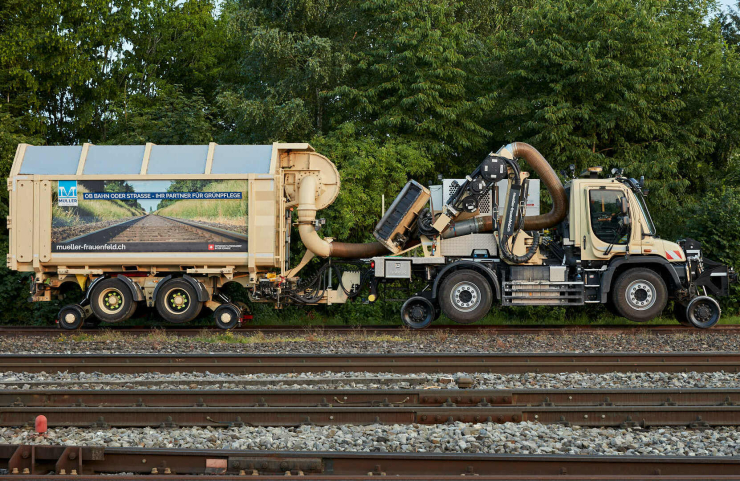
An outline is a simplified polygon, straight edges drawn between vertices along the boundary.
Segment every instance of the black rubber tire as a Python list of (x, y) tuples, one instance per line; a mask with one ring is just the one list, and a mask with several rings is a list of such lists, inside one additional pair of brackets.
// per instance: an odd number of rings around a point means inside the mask
[(687, 317), (686, 306), (682, 304), (677, 301), (674, 301), (673, 312), (676, 319), (681, 325), (686, 326), (692, 326)]
[(85, 315), (84, 310), (81, 306), (74, 304), (63, 306), (58, 315), (58, 320), (60, 328), (67, 330), (76, 330), (81, 328), (85, 320)]
[(401, 309), (401, 319), (405, 327), (413, 329), (422, 329), (428, 327), (435, 319), (436, 311), (434, 306), (430, 300), (420, 296), (415, 296), (406, 300)]
[[(123, 281), (117, 278), (109, 278), (98, 282), (94, 287), (90, 296), (90, 305), (93, 312), (98, 319), (104, 322), (111, 323), (120, 322), (129, 319), (137, 309), (138, 303), (134, 301), (133, 296), (127, 284)], [(111, 302), (115, 299), (115, 303)]]
[[(184, 323), (194, 320), (200, 313), (204, 304), (198, 300), (198, 294), (196, 290), (188, 281), (179, 278), (169, 279), (159, 290), (155, 302), (156, 310), (162, 318), (169, 322), (176, 323)], [(177, 297), (180, 297), (181, 304), (178, 304)]]
[(234, 328), (239, 324), (242, 316), (242, 311), (237, 305), (230, 303), (225, 303), (217, 307), (214, 311), (214, 320), (216, 324), (220, 329), (227, 330)]
[(668, 300), (668, 294), (665, 282), (656, 272), (645, 268), (633, 268), (622, 273), (612, 287), (611, 294), (612, 302), (620, 315), (634, 322), (646, 322), (659, 316), (666, 307)]
[(482, 274), (469, 269), (461, 269), (450, 274), (442, 283), (438, 296), (440, 307), (446, 316), (457, 323), (470, 324), (478, 321), (487, 315), (491, 308), (493, 300), (493, 294), (490, 284)]
[(622, 317), (614, 305), (614, 304), (611, 298), (608, 298), (606, 303), (604, 305), (607, 311), (616, 317)]

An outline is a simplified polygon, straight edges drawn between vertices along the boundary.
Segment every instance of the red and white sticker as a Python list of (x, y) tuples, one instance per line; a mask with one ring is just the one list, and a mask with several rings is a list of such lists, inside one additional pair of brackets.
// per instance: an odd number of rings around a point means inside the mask
[(209, 244), (208, 246), (208, 250), (215, 250), (215, 245), (213, 244)]
[(682, 256), (681, 251), (677, 250), (673, 250), (675, 251), (666, 251), (666, 258), (669, 260), (682, 260)]

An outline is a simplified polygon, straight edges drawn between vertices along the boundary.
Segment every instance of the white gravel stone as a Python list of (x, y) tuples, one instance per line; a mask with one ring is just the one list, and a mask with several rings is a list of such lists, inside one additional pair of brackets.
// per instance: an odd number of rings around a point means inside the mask
[[(424, 388), (457, 389), (455, 382), (447, 382), (447, 379), (462, 376), (472, 377), (475, 381), (474, 389), (550, 388), (555, 389), (580, 388), (740, 388), (740, 373), (719, 371), (713, 372), (685, 372), (677, 373), (655, 372), (624, 373), (616, 372), (599, 374), (591, 373), (534, 373), (512, 374), (472, 373), (424, 373), (408, 374), (353, 372), (327, 372), (318, 373), (237, 375), (224, 373), (206, 373), (184, 372), (171, 374), (155, 373), (128, 374), (78, 373), (59, 372), (47, 373), (0, 372), (0, 389), (156, 389), (262, 389), (401, 389)], [(251, 382), (258, 384), (245, 386)], [(173, 384), (162, 384), (169, 381)]]
[(736, 456), (740, 455), (740, 430), (736, 428), (720, 428), (703, 431), (693, 431), (680, 428), (638, 429), (583, 428), (540, 424), (528, 423), (427, 425), (313, 426), (290, 427), (192, 428), (162, 430), (150, 428), (132, 429), (90, 430), (71, 428), (50, 429), (46, 436), (38, 436), (32, 430), (0, 428), (0, 443), (17, 444), (50, 444), (123, 447), (149, 447), (266, 450), (319, 450), (365, 452), (503, 453), (516, 454), (556, 454)]

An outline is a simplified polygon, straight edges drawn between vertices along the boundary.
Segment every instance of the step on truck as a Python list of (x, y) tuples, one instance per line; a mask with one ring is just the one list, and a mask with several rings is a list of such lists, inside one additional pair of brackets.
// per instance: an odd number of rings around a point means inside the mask
[[(374, 303), (383, 292), (402, 292), (401, 320), (410, 328), (425, 328), (443, 312), (455, 322), (470, 323), (482, 319), (494, 306), (537, 305), (575, 306), (599, 302), (618, 315), (640, 322), (657, 317), (672, 299), (679, 322), (705, 328), (716, 324), (722, 312), (714, 297), (724, 296), (737, 277), (732, 269), (703, 257), (700, 243), (688, 238), (675, 243), (659, 239), (644, 200), (643, 181), (627, 178), (617, 169), (611, 178), (602, 178), (598, 168), (563, 184), (542, 155), (529, 144), (513, 143), (490, 155), (465, 179), (449, 179), (428, 188), (412, 180), (405, 186), (374, 228), (375, 243), (342, 243), (318, 234), (324, 222), (316, 213), (334, 203), (340, 188), (340, 176), (334, 164), (305, 143), (277, 143), (270, 145), (159, 146), (151, 143), (139, 146), (41, 146), (19, 144), (8, 181), (10, 195), (8, 268), (29, 273), (31, 301), (66, 299), (73, 288), (82, 288), (83, 300), (63, 306), (57, 320), (63, 329), (79, 329), (86, 320), (113, 324), (131, 318), (138, 310), (155, 309), (165, 321), (184, 324), (209, 309), (217, 326), (229, 330), (249, 317), (249, 305), (231, 300), (224, 292), (229, 284), (244, 287), (252, 303), (315, 305), (344, 303), (355, 299)], [(306, 252), (297, 266), (290, 265), (292, 237), (297, 233)], [(539, 182), (543, 183), (554, 203), (549, 213), (539, 215)], [(518, 158), (524, 158), (540, 179), (532, 179), (519, 167)], [(316, 257), (327, 259), (319, 265), (310, 262)]]

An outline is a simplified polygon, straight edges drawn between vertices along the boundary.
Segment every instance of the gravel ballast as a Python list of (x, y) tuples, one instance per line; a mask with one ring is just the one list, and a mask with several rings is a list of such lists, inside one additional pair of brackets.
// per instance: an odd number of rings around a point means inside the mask
[(129, 429), (91, 430), (72, 428), (50, 429), (46, 436), (41, 436), (28, 429), (0, 429), (0, 443), (17, 444), (52, 444), (119, 447), (233, 449), (254, 450), (291, 450), (371, 452), (411, 452), (533, 454), (734, 456), (740, 455), (740, 431), (736, 428), (723, 428), (701, 431), (693, 431), (676, 428), (664, 428), (645, 430), (568, 427), (527, 423), (426, 425), (308, 426), (293, 428), (244, 427), (239, 428)]
[(554, 333), (508, 334), (492, 332), (458, 333), (451, 331), (438, 331), (428, 334), (401, 331), (397, 334), (378, 336), (360, 331), (345, 335), (338, 335), (330, 332), (314, 331), (288, 336), (255, 334), (251, 332), (225, 334), (225, 338), (219, 338), (209, 334), (209, 341), (161, 333), (140, 336), (120, 334), (95, 333), (47, 338), (30, 336), (0, 336), (0, 353), (24, 354), (149, 353), (164, 354), (195, 353), (244, 353), (267, 354), (302, 353), (306, 354), (419, 353), (436, 353), (497, 352), (506, 353), (529, 352), (679, 352), (740, 351), (740, 337), (723, 331), (667, 334), (636, 328), (634, 333), (604, 331), (575, 333), (571, 332)]
[[(156, 373), (128, 374), (78, 373), (43, 373), (5, 372), (0, 374), (0, 389), (171, 389), (245, 389), (244, 382), (256, 381), (249, 389), (380, 389), (442, 388), (457, 389), (454, 380), (461, 376), (472, 377), (475, 381), (474, 389), (547, 388), (560, 389), (635, 388), (646, 389), (671, 388), (740, 388), (740, 373), (718, 372), (674, 373), (659, 372), (621, 373), (545, 373), (499, 374), (488, 373), (406, 374), (355, 372), (334, 372), (283, 374), (253, 374), (245, 375), (189, 372), (168, 374)], [(171, 380), (173, 384), (161, 384)], [(146, 385), (155, 381), (157, 385)], [(51, 382), (61, 384), (44, 384)]]

